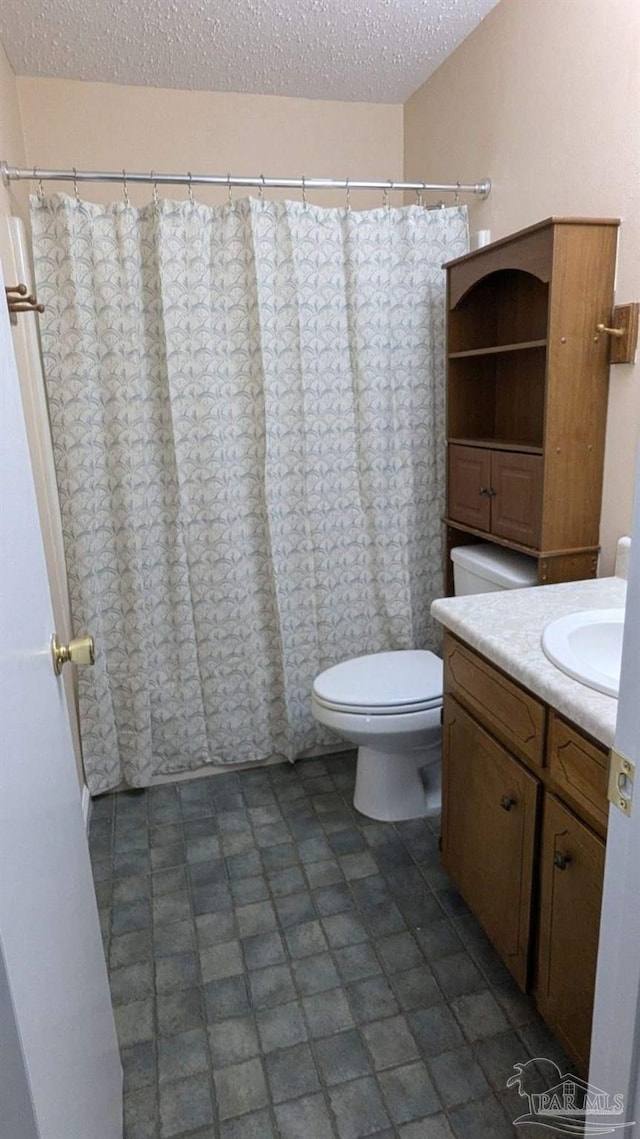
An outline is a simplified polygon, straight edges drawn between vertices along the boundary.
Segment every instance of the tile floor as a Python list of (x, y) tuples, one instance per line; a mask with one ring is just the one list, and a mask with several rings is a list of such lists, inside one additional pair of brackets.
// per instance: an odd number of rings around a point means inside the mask
[(94, 802), (90, 847), (125, 1077), (125, 1139), (357, 1139), (374, 1134), (381, 1139), (499, 1139), (516, 1134), (510, 1121), (525, 1110), (525, 1102), (504, 1086), (514, 1063), (543, 1055), (568, 1065), (528, 999), (521, 995), (440, 867), (437, 821), (375, 824), (352, 809), (355, 754), (345, 754), (103, 797)]

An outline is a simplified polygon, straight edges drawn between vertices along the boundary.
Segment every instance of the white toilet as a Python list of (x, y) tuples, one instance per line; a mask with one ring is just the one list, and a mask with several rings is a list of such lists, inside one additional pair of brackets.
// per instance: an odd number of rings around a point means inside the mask
[[(353, 806), (365, 816), (382, 821), (400, 821), (437, 814), (441, 806), (441, 711), (443, 699), (443, 663), (434, 653), (420, 649), (378, 653), (347, 660), (321, 673), (315, 680), (312, 693), (312, 713), (317, 720), (359, 747)], [(486, 543), (453, 548), (455, 595), (466, 595), (536, 585), (536, 563), (532, 558)]]

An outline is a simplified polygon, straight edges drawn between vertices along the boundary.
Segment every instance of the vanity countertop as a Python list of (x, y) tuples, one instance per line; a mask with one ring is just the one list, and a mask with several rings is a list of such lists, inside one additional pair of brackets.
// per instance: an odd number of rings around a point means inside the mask
[(546, 625), (557, 618), (577, 611), (625, 607), (627, 582), (619, 576), (515, 590), (439, 599), (432, 603), (431, 612), (436, 620), (526, 688), (607, 747), (613, 746), (618, 704), (617, 699), (598, 692), (569, 677), (548, 660), (541, 647), (541, 636)]

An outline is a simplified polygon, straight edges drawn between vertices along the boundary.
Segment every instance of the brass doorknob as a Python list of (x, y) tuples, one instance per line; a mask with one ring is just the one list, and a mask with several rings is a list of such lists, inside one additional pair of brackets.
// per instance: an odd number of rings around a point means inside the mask
[(95, 645), (93, 637), (89, 635), (72, 639), (68, 645), (61, 645), (55, 632), (51, 641), (51, 648), (55, 675), (60, 675), (64, 664), (68, 662), (81, 666), (93, 665), (95, 661)]

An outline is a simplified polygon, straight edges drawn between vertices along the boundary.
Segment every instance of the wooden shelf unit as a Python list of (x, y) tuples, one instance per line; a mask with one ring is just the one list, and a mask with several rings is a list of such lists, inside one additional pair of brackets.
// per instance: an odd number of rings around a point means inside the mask
[[(447, 264), (447, 419), (448, 473), (446, 518), (447, 552), (455, 545), (480, 538), (526, 552), (537, 559), (539, 583), (596, 576), (609, 372), (607, 336), (597, 332), (597, 323), (609, 324), (612, 313), (618, 219), (551, 218)], [(452, 592), (452, 573), (447, 561), (447, 591)]]

